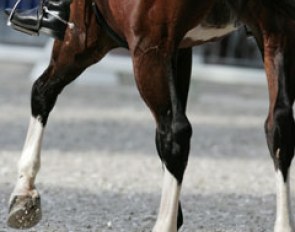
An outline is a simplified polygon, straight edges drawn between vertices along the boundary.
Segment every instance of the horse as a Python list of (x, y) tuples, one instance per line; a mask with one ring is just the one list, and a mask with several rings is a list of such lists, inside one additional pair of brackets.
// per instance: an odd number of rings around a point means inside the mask
[(184, 174), (188, 161), (192, 128), (186, 114), (187, 100), (190, 82), (192, 59), (192, 47), (219, 39), (245, 25), (250, 29), (261, 52), (267, 77), (269, 93), (269, 110), (265, 124), (265, 131), (267, 143), (274, 165), (277, 187), (277, 210), (274, 232), (294, 232), (290, 202), (289, 168), (294, 154), (295, 125), (292, 108), (295, 97), (294, 85), (295, 63), (293, 58), (295, 54), (295, 3), (288, 0), (177, 0), (74, 0), (71, 5), (70, 22), (75, 26), (67, 28), (63, 42), (55, 40), (49, 65), (44, 72), (33, 84), (31, 99), (31, 118), (25, 143), (19, 163), (17, 180), (10, 199), (8, 225), (14, 228), (29, 228), (35, 226), (40, 220), (42, 216), (40, 196), (35, 186), (35, 181), (40, 165), (40, 157), (43, 135), (50, 113), (63, 89), (77, 78), (87, 67), (98, 62), (111, 50), (118, 47), (128, 48), (132, 59), (135, 79), (140, 95), (154, 116), (156, 125), (156, 147), (164, 168), (164, 177), (161, 200), (157, 219), (152, 232), (177, 232), (184, 222), (179, 198)]

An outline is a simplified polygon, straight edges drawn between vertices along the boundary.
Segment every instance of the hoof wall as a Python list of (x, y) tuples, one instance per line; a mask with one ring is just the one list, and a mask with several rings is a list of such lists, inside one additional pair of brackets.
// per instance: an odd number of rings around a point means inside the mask
[(11, 203), (9, 212), (9, 216), (7, 222), (8, 226), (12, 228), (19, 229), (26, 229), (30, 228), (34, 226), (40, 221), (42, 217), (41, 204), (41, 200), (39, 196), (34, 198), (30, 196), (15, 196)]

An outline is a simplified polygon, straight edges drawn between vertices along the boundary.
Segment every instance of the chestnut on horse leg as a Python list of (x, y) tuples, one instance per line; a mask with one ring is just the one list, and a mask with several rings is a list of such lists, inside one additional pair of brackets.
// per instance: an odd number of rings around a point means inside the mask
[[(116, 46), (100, 29), (97, 25), (96, 20), (91, 8), (91, 3), (86, 8), (79, 11), (79, 16), (74, 15), (74, 20), (76, 26), (75, 30), (68, 30), (66, 34), (63, 42), (56, 41), (53, 49), (52, 58), (49, 66), (34, 84), (32, 90), (31, 102), (32, 114), (26, 140), (18, 166), (18, 175), (16, 184), (13, 193), (11, 194), (8, 224), (10, 227), (23, 229), (32, 227), (38, 223), (42, 216), (40, 198), (35, 186), (35, 179), (40, 167), (40, 153), (43, 134), (48, 118), (50, 112), (54, 106), (58, 96), (65, 86), (77, 78), (86, 68), (100, 60), (111, 48)], [(88, 21), (90, 30), (85, 31), (85, 16), (82, 12), (89, 16)]]
[(161, 201), (158, 218), (155, 226), (152, 232), (176, 232), (182, 224), (182, 215), (179, 200), (182, 180), (187, 163), (190, 144), (190, 139), (192, 132), (191, 126), (187, 118), (185, 113), (188, 89), (190, 80), (191, 60), (192, 54), (190, 48), (179, 51), (177, 55), (167, 56), (155, 48), (139, 54), (135, 54), (133, 58), (136, 81), (141, 95), (152, 112), (157, 122), (156, 137), (156, 144), (159, 155), (164, 165), (164, 178)]

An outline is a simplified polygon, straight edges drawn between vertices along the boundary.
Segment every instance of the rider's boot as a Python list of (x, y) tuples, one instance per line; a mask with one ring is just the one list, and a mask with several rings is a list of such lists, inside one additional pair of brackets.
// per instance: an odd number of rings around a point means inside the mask
[(63, 40), (64, 36), (67, 26), (72, 26), (72, 24), (68, 22), (70, 13), (70, 6), (71, 0), (41, 0), (40, 6), (30, 10), (15, 10), (7, 9), (6, 13), (10, 14), (9, 23), (14, 29), (32, 35), (39, 35), (39, 33), (43, 33), (51, 36), (58, 39)]

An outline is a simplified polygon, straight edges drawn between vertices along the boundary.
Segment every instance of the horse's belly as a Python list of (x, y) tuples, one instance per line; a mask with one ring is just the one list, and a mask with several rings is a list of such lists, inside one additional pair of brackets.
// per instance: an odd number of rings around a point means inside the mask
[(184, 37), (180, 45), (180, 47), (191, 47), (196, 45), (205, 43), (209, 41), (213, 41), (223, 37), (228, 34), (229, 34), (234, 31), (238, 28), (235, 23), (232, 23), (222, 27), (215, 27), (203, 25), (201, 24), (193, 29), (187, 32), (187, 33)]

